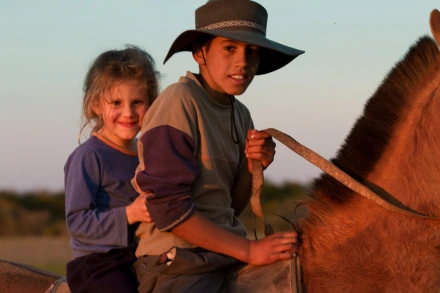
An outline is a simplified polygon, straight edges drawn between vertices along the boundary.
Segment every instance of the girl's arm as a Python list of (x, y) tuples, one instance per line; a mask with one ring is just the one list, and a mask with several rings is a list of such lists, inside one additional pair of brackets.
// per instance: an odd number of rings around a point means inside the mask
[(110, 210), (97, 206), (97, 196), (100, 192), (101, 180), (101, 163), (98, 157), (92, 150), (80, 148), (69, 158), (65, 168), (66, 219), (67, 228), (73, 240), (87, 245), (118, 246), (125, 247), (128, 243), (128, 226), (125, 206), (117, 207)]

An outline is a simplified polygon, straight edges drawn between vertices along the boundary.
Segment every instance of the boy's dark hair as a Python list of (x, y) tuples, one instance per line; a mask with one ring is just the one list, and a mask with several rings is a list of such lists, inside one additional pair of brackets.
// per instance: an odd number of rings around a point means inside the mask
[(210, 48), (210, 46), (215, 36), (209, 35), (205, 35), (203, 36), (202, 36), (195, 41), (193, 45), (192, 51), (193, 55), (197, 50), (198, 49), (204, 47), (202, 46), (206, 46), (206, 51), (208, 52)]
[(103, 122), (101, 118), (92, 108), (97, 106), (107, 91), (122, 81), (132, 79), (141, 81), (146, 91), (147, 102), (150, 106), (158, 95), (159, 80), (160, 74), (155, 68), (155, 63), (153, 58), (145, 51), (133, 45), (126, 45), (125, 49), (121, 50), (110, 50), (101, 54), (94, 60), (89, 69), (85, 78), (83, 87), (84, 95), (82, 111), (83, 121), (80, 132), (93, 121), (92, 132), (98, 131), (103, 126)]

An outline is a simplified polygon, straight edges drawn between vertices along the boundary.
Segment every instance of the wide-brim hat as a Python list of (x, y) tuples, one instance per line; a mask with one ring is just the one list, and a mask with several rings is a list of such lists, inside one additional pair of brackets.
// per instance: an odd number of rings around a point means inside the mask
[(209, 0), (206, 4), (198, 8), (195, 12), (195, 30), (188, 30), (179, 35), (173, 43), (164, 61), (164, 64), (174, 53), (185, 51), (191, 51), (194, 44), (202, 37), (208, 35), (219, 36), (253, 45), (260, 47), (260, 60), (258, 69), (256, 74), (259, 75), (274, 71), (286, 65), (298, 56), (305, 52), (270, 40), (266, 38), (266, 31), (268, 14), (265, 8), (258, 3), (248, 0)]

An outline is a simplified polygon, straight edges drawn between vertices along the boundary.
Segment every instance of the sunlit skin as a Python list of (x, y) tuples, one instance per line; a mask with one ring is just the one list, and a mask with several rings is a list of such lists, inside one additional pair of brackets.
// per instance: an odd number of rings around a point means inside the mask
[[(103, 126), (98, 132), (106, 138), (122, 148), (129, 151), (136, 151), (136, 137), (141, 128), (142, 121), (149, 107), (146, 91), (141, 82), (137, 80), (127, 80), (119, 83), (110, 90), (104, 98), (94, 109), (96, 113), (101, 115), (104, 122)], [(131, 204), (126, 207), (127, 224), (132, 224), (138, 222), (152, 222), (151, 216), (147, 210), (145, 202), (147, 194), (141, 194)]]
[(103, 126), (98, 132), (111, 141), (124, 149), (131, 151), (136, 151), (136, 140), (134, 139), (140, 130), (143, 118), (149, 107), (145, 89), (140, 81), (134, 80), (123, 81), (112, 88), (107, 94), (101, 102), (96, 112), (101, 115), (104, 122)]

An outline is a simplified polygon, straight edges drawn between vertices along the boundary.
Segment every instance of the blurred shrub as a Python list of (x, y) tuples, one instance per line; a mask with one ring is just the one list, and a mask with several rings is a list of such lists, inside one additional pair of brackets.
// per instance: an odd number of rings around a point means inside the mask
[(20, 194), (12, 191), (0, 191), (0, 236), (46, 235), (67, 235), (67, 230), (65, 226), (64, 205), (65, 200), (64, 193), (60, 192), (56, 193), (51, 193), (43, 191), (32, 193), (29, 192)]
[[(44, 235), (51, 236), (59, 236), (68, 235), (65, 223), (65, 196), (64, 192), (53, 192), (41, 191), (21, 193), (17, 193), (13, 191), (0, 191), (0, 236), (40, 236)], [(281, 215), (289, 219), (294, 219), (300, 217), (303, 212), (299, 209), (295, 210), (298, 200), (307, 195), (309, 191), (309, 186), (293, 182), (285, 182), (281, 184), (275, 184), (266, 180), (263, 188), (261, 200), (264, 213), (268, 220), (273, 226), (276, 231), (291, 229), (290, 224), (275, 214)], [(255, 225), (252, 222), (252, 212), (249, 204), (240, 217), (246, 227), (251, 231), (254, 225), (259, 232), (262, 228), (261, 220), (257, 219)]]

